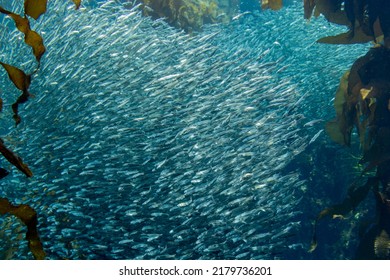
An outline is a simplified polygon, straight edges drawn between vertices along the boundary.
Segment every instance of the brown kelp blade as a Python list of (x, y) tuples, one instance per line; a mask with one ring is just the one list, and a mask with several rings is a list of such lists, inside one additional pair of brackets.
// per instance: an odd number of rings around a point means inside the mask
[(375, 189), (378, 187), (379, 181), (377, 177), (372, 177), (367, 180), (365, 185), (358, 187), (353, 185), (349, 188), (347, 196), (342, 203), (333, 206), (325, 209), (320, 212), (316, 219), (314, 223), (313, 230), (313, 234), (310, 248), (307, 252), (312, 252), (316, 249), (317, 245), (316, 230), (318, 222), (323, 218), (329, 216), (336, 217), (343, 216), (356, 208), (364, 199), (367, 195), (370, 189)]
[(347, 16), (344, 10), (340, 4), (336, 1), (318, 0), (317, 0), (315, 9), (314, 13), (317, 18), (321, 13), (329, 22), (342, 25), (349, 26), (349, 21)]
[(28, 242), (29, 247), (35, 258), (36, 259), (44, 259), (46, 255), (43, 249), (43, 247), (38, 234), (37, 227), (38, 222), (37, 218), (37, 214), (35, 210), (29, 206), (24, 204), (17, 206), (12, 205), (6, 198), (0, 198), (0, 214), (4, 214), (9, 213), (15, 216), (21, 220), (27, 227), (26, 239)]
[(283, 3), (282, 0), (261, 0), (261, 5), (262, 9), (267, 9), (278, 10), (282, 8), (283, 7)]
[(42, 37), (36, 32), (32, 30), (30, 30), (30, 31), (26, 33), (25, 40), (26, 44), (27, 44), (32, 47), (34, 56), (39, 63), (42, 56), (45, 52), (46, 51), (45, 46), (44, 46)]
[(31, 80), (31, 76), (26, 74), (21, 70), (18, 68), (11, 65), (0, 62), (0, 63), (4, 68), (7, 72), (10, 79), (18, 89), (23, 91), (28, 89), (30, 85)]
[(21, 31), (25, 36), (25, 43), (31, 47), (32, 47), (34, 55), (39, 63), (42, 56), (45, 52), (46, 50), (44, 46), (42, 37), (37, 33), (35, 31), (31, 30), (29, 22), (27, 18), (6, 10), (1, 7), (0, 8), (0, 12), (9, 16), (13, 19), (19, 31)]
[(345, 136), (341, 130), (340, 127), (339, 123), (337, 119), (335, 119), (326, 123), (325, 128), (326, 132), (333, 141), (341, 145), (348, 145)]
[(390, 128), (386, 127), (381, 127), (383, 128), (378, 129), (376, 133), (376, 141), (371, 145), (369, 149), (364, 152), (364, 155), (360, 162), (361, 163), (368, 163), (363, 172), (367, 172), (378, 166), (379, 166), (390, 160), (390, 141), (389, 143), (390, 135)]
[(76, 9), (78, 9), (79, 8), (81, 4), (81, 0), (72, 0), (75, 4), (76, 5)]
[(12, 109), (14, 113), (13, 117), (15, 121), (16, 125), (18, 125), (21, 121), (21, 119), (18, 113), (18, 108), (19, 104), (25, 103), (30, 95), (28, 91), (26, 90), (24, 91), (23, 91), (22, 95), (19, 96), (16, 102), (12, 104)]
[(17, 100), (13, 105), (12, 103), (12, 107), (14, 114), (13, 118), (15, 119), (16, 125), (17, 125), (21, 122), (21, 118), (18, 114), (18, 108), (19, 104), (25, 103), (28, 99), (30, 95), (28, 91), (28, 87), (30, 86), (31, 80), (31, 75), (27, 75), (21, 70), (20, 69), (10, 65), (0, 62), (0, 63), (4, 68), (7, 72), (10, 79), (14, 84), (17, 88), (23, 91), (22, 95), (19, 96)]
[(348, 83), (349, 71), (346, 71), (340, 80), (339, 86), (337, 90), (334, 102), (334, 106), (336, 113), (336, 118), (326, 123), (325, 127), (326, 133), (330, 136), (332, 140), (339, 144), (349, 146), (350, 144), (351, 134), (353, 126), (353, 123), (348, 123), (345, 117), (344, 113), (344, 109), (346, 102), (348, 87)]
[(24, 4), (24, 8), (25, 14), (29, 15), (30, 16), (36, 20), (43, 14), (46, 12), (47, 2), (47, 0), (25, 0)]
[(312, 15), (315, 5), (315, 0), (304, 0), (304, 18), (306, 19), (310, 19)]
[(355, 31), (353, 36), (351, 31), (333, 36), (324, 37), (316, 41), (319, 43), (330, 44), (349, 44), (366, 43), (374, 40), (375, 38), (371, 36), (367, 35), (359, 30), (354, 29), (356, 30)]
[(0, 137), (0, 152), (7, 160), (21, 171), (28, 177), (32, 177), (33, 175), (32, 171), (29, 168), (22, 160), (22, 159), (9, 149), (5, 146), (3, 141)]

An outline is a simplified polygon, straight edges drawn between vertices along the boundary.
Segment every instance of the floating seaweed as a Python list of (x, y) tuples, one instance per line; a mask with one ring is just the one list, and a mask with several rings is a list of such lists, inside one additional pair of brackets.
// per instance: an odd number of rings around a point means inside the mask
[(18, 125), (21, 121), (21, 119), (18, 113), (18, 110), (19, 104), (25, 103), (28, 99), (30, 95), (28, 91), (31, 81), (31, 75), (24, 74), (26, 73), (20, 69), (10, 65), (0, 62), (0, 63), (4, 68), (7, 72), (10, 79), (18, 89), (22, 91), (22, 93), (18, 98), (14, 104), (12, 104), (12, 109), (14, 113), (13, 117), (15, 121), (16, 125)]
[[(1, 62), (0, 63), (4, 68), (6, 70), (11, 81), (14, 83), (15, 87), (22, 91), (22, 93), (18, 98), (14, 104), (12, 105), (12, 109), (14, 113), (13, 117), (17, 126), (21, 122), (22, 121), (18, 113), (18, 108), (19, 104), (25, 103), (28, 99), (30, 95), (28, 91), (31, 81), (31, 74), (27, 74), (23, 71), (17, 67)], [(27, 17), (23, 17), (0, 7), (0, 12), (9, 16), (13, 19), (15, 23), (18, 30), (22, 32), (25, 36), (25, 43), (32, 47), (35, 56), (38, 63), (37, 71), (39, 66), (40, 60), (45, 51), (42, 37), (36, 32), (31, 30), (29, 21)], [(32, 8), (31, 7), (30, 1), (26, 1), (24, 6), (28, 8), (27, 9), (26, 14), (38, 18), (42, 13), (42, 9)], [(35, 6), (39, 8), (39, 5)]]
[(35, 1), (25, 1), (24, 6), (24, 10), (26, 14), (32, 17), (36, 20), (40, 17), (40, 15), (44, 14), (46, 11), (47, 4), (47, 0), (37, 0)]
[(304, 0), (304, 15), (306, 19), (310, 19), (313, 14), (317, 17), (321, 14), (330, 22), (337, 24), (344, 25), (349, 27), (349, 31), (335, 36), (331, 36), (319, 39), (318, 42), (332, 44), (348, 44), (363, 43), (373, 41), (378, 41), (380, 37), (384, 36), (385, 45), (390, 46), (390, 21), (387, 19), (390, 12), (390, 6), (386, 0), (377, 0), (373, 1), (359, 0)]
[[(58, 82), (56, 94), (49, 94), (31, 106), (32, 123), (23, 134), (28, 137), (29, 129), (35, 128), (34, 143), (26, 143), (33, 163), (42, 160), (33, 175), (40, 174), (37, 184), (28, 182), (26, 186), (32, 192), (41, 187), (48, 190), (37, 194), (36, 200), (46, 202), (36, 207), (48, 207), (48, 221), (40, 231), (51, 258), (101, 259), (106, 258), (272, 258), (288, 257), (291, 252), (302, 251), (302, 245), (293, 243), (299, 241), (301, 197), (305, 184), (296, 171), (284, 171), (284, 166), (306, 147), (308, 140), (301, 133), (302, 117), (294, 107), (302, 97), (285, 75), (281, 76), (274, 72), (281, 66), (275, 61), (280, 53), (268, 54), (268, 45), (281, 36), (258, 24), (265, 21), (252, 17), (244, 17), (242, 22), (236, 20), (229, 26), (209, 26), (200, 36), (189, 36), (171, 28), (164, 22), (141, 18), (138, 13), (128, 16), (129, 11), (111, 1), (105, 8), (87, 11), (82, 15), (73, 12), (63, 23), (67, 28), (63, 35), (50, 29), (51, 23), (60, 23), (61, 17), (53, 19), (47, 14), (48, 45), (53, 48), (45, 55), (41, 76), (49, 74), (45, 80), (36, 81), (45, 91), (52, 82)], [(104, 19), (115, 11), (115, 19), (125, 18), (106, 27)], [(109, 55), (124, 50), (130, 58), (114, 57)], [(267, 13), (273, 25), (281, 22), (280, 17)], [(54, 118), (53, 104), (61, 105), (61, 114)], [(124, 232), (113, 237), (112, 232), (123, 225)], [(114, 34), (96, 41), (96, 45), (90, 44), (101, 34)], [(254, 36), (241, 36), (248, 27)], [(73, 72), (68, 79), (62, 70), (69, 69)], [(77, 28), (91, 22), (97, 23), (87, 28)], [(122, 95), (121, 87), (125, 93), (136, 89), (132, 95)], [(295, 20), (299, 13), (296, 6), (293, 11)], [(81, 91), (70, 90), (78, 83)], [(73, 48), (67, 48), (60, 42), (67, 42)], [(124, 184), (130, 180), (135, 184), (131, 187)], [(64, 159), (63, 166), (57, 168), (57, 163)], [(92, 73), (101, 73), (98, 81)], [(106, 71), (107, 65), (111, 68), (119, 71)], [(167, 244), (167, 250), (161, 248), (160, 244)], [(214, 139), (223, 139), (215, 146)], [(143, 59), (136, 62), (135, 55)], [(73, 208), (66, 207), (76, 201)], [(187, 123), (177, 123), (181, 118)], [(292, 248), (285, 248), (289, 241)], [(120, 196), (115, 195), (118, 186)], [(62, 128), (70, 132), (63, 134)], [(266, 33), (270, 38), (263, 40)], [(91, 146), (84, 145), (91, 140)], [(133, 112), (131, 117), (125, 112)]]
[[(6, 10), (0, 7), (0, 12), (9, 16), (13, 19), (16, 25), (17, 29), (25, 35), (25, 43), (32, 47), (34, 55), (39, 64), (41, 58), (45, 51), (45, 48), (43, 44), (43, 40), (41, 36), (37, 33), (35, 31), (31, 30), (29, 21), (27, 17), (22, 17), (19, 15), (12, 12)], [(38, 10), (29, 8), (29, 5), (25, 5), (28, 9), (28, 13), (26, 10), (26, 14), (38, 18), (42, 12)], [(29, 3), (29, 1), (24, 3)]]
[(72, 0), (75, 4), (75, 8), (78, 9), (79, 8), (81, 4), (81, 0)]
[(358, 59), (353, 65), (349, 73), (346, 73), (342, 79), (335, 100), (335, 106), (337, 117), (332, 121), (327, 124), (327, 131), (333, 140), (341, 144), (350, 145), (351, 134), (354, 127), (357, 128), (363, 153), (362, 163), (367, 163), (366, 172), (390, 159), (390, 146), (386, 140), (389, 135), (388, 127), (390, 126), (390, 113), (388, 103), (390, 97), (388, 91), (390, 87), (390, 50), (384, 47), (373, 48), (364, 56)]
[[(340, 204), (324, 210), (319, 215), (316, 222), (326, 216), (343, 215), (355, 209), (366, 197), (370, 190), (375, 193), (377, 208), (377, 220), (374, 224), (375, 235), (372, 230), (361, 241), (358, 252), (357, 258), (390, 258), (389, 252), (385, 255), (383, 250), (378, 248), (390, 231), (389, 218), (390, 213), (388, 203), (390, 196), (390, 174), (389, 170), (390, 160), (390, 111), (389, 104), (390, 96), (389, 92), (390, 88), (389, 66), (390, 62), (390, 50), (384, 47), (377, 47), (370, 50), (365, 56), (358, 59), (352, 67), (348, 76), (348, 85), (345, 91), (345, 76), (342, 80), (335, 101), (337, 115), (336, 119), (327, 124), (327, 132), (335, 142), (349, 145), (353, 128), (357, 129), (363, 154), (360, 163), (366, 164), (363, 174), (349, 189), (347, 198)], [(364, 174), (376, 169), (375, 175), (369, 177), (363, 187), (356, 187), (357, 183), (362, 180)], [(315, 249), (315, 240), (311, 248)], [(338, 97), (339, 93), (342, 97)]]
[[(10, 79), (18, 89), (23, 92), (12, 106), (15, 121), (17, 126), (22, 120), (18, 114), (18, 108), (19, 104), (25, 103), (28, 99), (30, 95), (28, 91), (31, 81), (31, 77), (39, 68), (41, 58), (46, 50), (41, 36), (36, 32), (31, 29), (29, 20), (26, 15), (30, 16), (36, 20), (46, 11), (47, 0), (31, 1), (33, 0), (25, 0), (24, 5), (25, 13), (24, 17), (0, 7), (0, 12), (12, 18), (13, 19), (18, 30), (24, 34), (25, 39), (25, 43), (31, 47), (34, 55), (38, 63), (37, 67), (32, 74), (27, 74), (17, 67), (1, 62), (0, 63), (8, 73)], [(76, 6), (77, 10), (82, 2), (79, 0), (73, 0)]]
[[(24, 5), (24, 17), (0, 7), (0, 12), (10, 17), (14, 20), (17, 29), (24, 34), (25, 43), (31, 47), (38, 65), (33, 74), (27, 74), (22, 70), (14, 66), (1, 62), (0, 63), (6, 71), (10, 79), (18, 90), (23, 92), (12, 105), (12, 109), (14, 113), (13, 117), (17, 126), (22, 121), (18, 113), (18, 108), (19, 104), (25, 103), (28, 99), (30, 95), (28, 91), (31, 81), (31, 77), (39, 68), (41, 58), (46, 50), (41, 36), (36, 32), (31, 29), (29, 20), (27, 15), (37, 20), (42, 14), (46, 12), (47, 0), (25, 0)], [(46, 255), (39, 237), (37, 226), (38, 223), (36, 211), (28, 205), (23, 204), (15, 206), (10, 203), (8, 199), (4, 198), (0, 198), (0, 214), (3, 215), (8, 213), (20, 219), (27, 227), (26, 239), (29, 247), (35, 259), (44, 259)], [(10, 163), (16, 167), (28, 177), (34, 176), (32, 172), (19, 156), (5, 146), (4, 141), (0, 138), (0, 152)], [(5, 169), (0, 167), (0, 179), (6, 177), (10, 173)], [(78, 10), (82, 0), (73, 0)], [(0, 112), (2, 109), (3, 102), (0, 98)]]
[(13, 205), (5, 198), (0, 198), (0, 214), (4, 215), (5, 214), (9, 213), (15, 216), (21, 220), (27, 227), (26, 240), (28, 241), (28, 245), (36, 260), (37, 259), (44, 259), (46, 255), (43, 249), (43, 247), (38, 234), (37, 225), (38, 224), (37, 215), (36, 211), (28, 205), (22, 204), (17, 206)]

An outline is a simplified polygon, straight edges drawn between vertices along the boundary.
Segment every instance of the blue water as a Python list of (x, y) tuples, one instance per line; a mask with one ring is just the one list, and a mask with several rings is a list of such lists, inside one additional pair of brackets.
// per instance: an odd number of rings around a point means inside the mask
[(249, 0), (245, 1), (241, 1), (240, 4), (240, 10), (243, 11), (249, 11), (260, 10), (260, 8), (259, 1), (253, 0)]
[[(0, 196), (9, 198), (14, 204), (27, 203), (38, 211), (40, 235), (49, 259), (353, 259), (358, 232), (349, 228), (360, 221), (354, 216), (348, 221), (337, 221), (319, 226), (319, 248), (312, 254), (306, 253), (310, 245), (312, 222), (320, 210), (343, 199), (348, 185), (358, 173), (356, 169), (358, 148), (348, 150), (333, 144), (322, 130), (326, 120), (333, 117), (333, 98), (340, 78), (356, 59), (367, 51), (368, 45), (344, 46), (319, 45), (315, 41), (324, 36), (343, 32), (343, 28), (329, 25), (322, 17), (308, 23), (304, 20), (302, 3), (293, 1), (280, 11), (257, 11), (249, 1), (242, 9), (252, 11), (227, 24), (207, 25), (199, 35), (190, 36), (170, 27), (162, 21), (155, 22), (123, 7), (118, 2), (110, 2), (101, 7), (94, 1), (86, 2), (84, 11), (73, 11), (72, 6), (53, 1), (42, 21), (32, 26), (44, 35), (47, 51), (31, 86), (31, 92), (36, 96), (20, 109), (22, 123), (15, 129), (9, 106), (18, 94), (7, 79), (5, 71), (0, 77), (5, 93), (1, 132), (7, 145), (14, 149), (34, 171), (34, 177), (28, 179), (2, 160), (2, 166), (12, 170), (11, 174), (0, 182)], [(28, 259), (33, 258), (23, 238), (24, 230), (16, 221), (2, 217), (3, 258)], [(1, 60), (24, 66), (27, 72), (34, 68), (34, 58), (10, 26), (10, 34), (1, 36)], [(9, 25), (9, 19), (2, 18), (3, 25)]]

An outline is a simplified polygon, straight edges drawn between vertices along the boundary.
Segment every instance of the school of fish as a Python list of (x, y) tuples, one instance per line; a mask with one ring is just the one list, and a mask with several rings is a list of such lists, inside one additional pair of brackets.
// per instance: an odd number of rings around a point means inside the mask
[[(137, 7), (124, 7), (119, 1), (110, 1), (94, 6), (86, 1), (83, 8), (76, 11), (70, 1), (49, 1), (48, 12), (32, 26), (43, 36), (47, 51), (29, 89), (34, 96), (18, 110), (23, 122), (15, 128), (9, 106), (18, 94), (3, 70), (0, 76), (4, 106), (0, 131), (5, 142), (17, 152), (33, 171), (34, 177), (27, 178), (1, 160), (2, 167), (12, 170), (11, 174), (0, 181), (0, 194), (16, 203), (28, 203), (38, 212), (40, 236), (49, 259), (269, 259), (304, 258), (309, 245), (311, 225), (303, 204), (310, 185), (293, 164), (296, 157), (325, 137), (322, 128), (325, 120), (332, 115), (332, 98), (340, 77), (364, 48), (360, 47), (346, 53), (342, 46), (321, 46), (314, 41), (329, 31), (326, 21), (320, 19), (307, 26), (303, 19), (301, 3), (296, 3), (278, 12), (246, 13), (238, 16), (229, 24), (206, 26), (198, 35), (190, 35), (169, 26), (162, 20), (153, 21), (142, 16)], [(8, 18), (2, 17), (2, 25), (6, 26), (9, 34), (2, 33), (0, 59), (13, 62), (31, 70), (35, 60)], [(32, 258), (26, 244), (19, 240), (24, 228), (10, 224), (5, 230), (8, 241), (0, 244), (0, 252), (19, 246), (12, 258)], [(0, 225), (7, 225), (7, 219), (1, 216)], [(19, 239), (11, 233), (19, 232)], [(20, 46), (16, 51), (12, 44)]]

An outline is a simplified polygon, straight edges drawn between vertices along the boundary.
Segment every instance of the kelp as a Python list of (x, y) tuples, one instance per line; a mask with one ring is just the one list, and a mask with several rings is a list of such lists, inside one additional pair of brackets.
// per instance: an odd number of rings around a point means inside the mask
[(71, 0), (74, 2), (76, 10), (77, 8), (78, 10), (81, 4), (81, 0)]
[[(32, 48), (35, 57), (38, 65), (32, 74), (27, 74), (22, 70), (17, 67), (1, 62), (0, 63), (7, 73), (9, 78), (18, 90), (23, 92), (12, 105), (13, 115), (16, 125), (20, 123), (21, 119), (18, 113), (18, 109), (19, 105), (26, 102), (30, 95), (28, 90), (31, 83), (32, 75), (38, 71), (41, 59), (46, 50), (43, 42), (43, 38), (36, 32), (31, 30), (28, 16), (36, 20), (46, 12), (47, 4), (47, 0), (25, 0), (24, 5), (24, 17), (7, 10), (0, 6), (0, 12), (10, 17), (14, 20), (17, 29), (24, 34), (25, 43)], [(35, 259), (43, 259), (46, 257), (41, 240), (40, 240), (37, 227), (38, 223), (37, 214), (35, 210), (28, 205), (23, 204), (19, 205), (12, 205), (7, 198), (0, 198), (0, 214), (3, 215), (8, 213), (20, 219), (27, 227), (26, 239), (29, 247)], [(28, 177), (34, 176), (28, 165), (24, 163), (22, 159), (11, 150), (5, 146), (4, 141), (0, 138), (0, 152), (4, 158), (22, 172)], [(0, 167), (0, 179), (6, 177), (10, 173), (5, 169)], [(75, 4), (76, 9), (80, 8), (81, 0), (72, 0)], [(4, 103), (0, 97), (0, 112)]]
[(20, 219), (27, 227), (26, 240), (28, 241), (28, 245), (35, 258), (40, 260), (44, 259), (46, 255), (43, 249), (42, 243), (41, 243), (37, 229), (38, 220), (37, 219), (37, 214), (34, 209), (27, 205), (23, 204), (16, 206), (12, 205), (6, 198), (0, 198), (0, 214), (4, 215), (8, 213), (13, 215)]
[(375, 38), (369, 35), (368, 35), (361, 30), (361, 28), (356, 28), (352, 34), (352, 31), (351, 31), (333, 36), (329, 36), (321, 38), (322, 39), (317, 40), (318, 43), (333, 44), (349, 44), (366, 43), (374, 40)]
[[(390, 50), (385, 46), (378, 46), (370, 49), (366, 55), (359, 58), (352, 66), (349, 72), (345, 73), (341, 80), (336, 95), (334, 105), (337, 117), (326, 124), (326, 130), (332, 139), (338, 143), (350, 146), (352, 130), (356, 127), (363, 156), (359, 163), (366, 165), (360, 177), (349, 189), (348, 194), (343, 202), (321, 211), (314, 223), (314, 229), (313, 240), (309, 251), (313, 251), (316, 247), (316, 229), (318, 221), (329, 216), (342, 216), (354, 210), (366, 197), (370, 190), (375, 194), (377, 209), (377, 218), (373, 226), (361, 239), (356, 258), (383, 259), (390, 259), (389, 241), (390, 227), (390, 106)], [(376, 174), (368, 178), (366, 183), (360, 187), (355, 186), (366, 174), (374, 172)]]
[(347, 196), (342, 203), (333, 206), (325, 209), (320, 212), (316, 219), (314, 223), (313, 234), (310, 248), (308, 252), (313, 252), (317, 246), (317, 239), (316, 234), (317, 230), (317, 225), (320, 220), (326, 217), (338, 218), (344, 216), (350, 212), (356, 209), (357, 206), (364, 200), (368, 193), (371, 188), (377, 189), (378, 183), (378, 179), (373, 177), (368, 179), (365, 185), (361, 186), (357, 186), (356, 183), (352, 184), (349, 189)]
[(303, 0), (304, 6), (304, 18), (306, 19), (310, 19), (313, 13), (315, 6), (316, 5), (315, 0)]
[(47, 4), (47, 0), (28, 0), (30, 1), (25, 1), (24, 5), (24, 9), (25, 13), (26, 14), (30, 16), (36, 20), (43, 14), (46, 12)]
[[(390, 196), (389, 192), (388, 188), (383, 190), (374, 189), (373, 192), (375, 197), (376, 207), (376, 220), (375, 222), (364, 235), (357, 249), (356, 259), (390, 259), (390, 241), (389, 237), (390, 229)], [(387, 164), (387, 174), (389, 171), (389, 161)]]
[[(16, 206), (12, 205), (6, 198), (0, 198), (0, 214), (3, 215), (8, 213), (13, 215), (20, 219), (27, 227), (26, 240), (28, 241), (28, 245), (36, 260), (37, 259), (44, 259), (46, 255), (43, 249), (43, 247), (38, 234), (37, 225), (38, 224), (37, 215), (36, 211), (31, 207), (27, 205), (23, 204)], [(33, 176), (32, 172), (19, 156), (18, 156), (8, 148), (5, 146), (4, 141), (0, 138), (0, 152), (10, 163), (16, 167), (21, 171), (28, 177)], [(0, 179), (6, 177), (10, 173), (6, 170), (0, 167)]]
[[(141, 5), (144, 16), (149, 16), (155, 19), (160, 18), (164, 18), (170, 25), (184, 30), (190, 33), (194, 31), (200, 31), (204, 24), (229, 21), (227, 20), (232, 16), (231, 7), (238, 6), (231, 3), (228, 6), (220, 5), (218, 1), (214, 0), (138, 0), (137, 2), (143, 4)], [(230, 0), (230, 2), (238, 2), (235, 0)]]
[(334, 108), (336, 112), (336, 118), (332, 120), (327, 123), (325, 129), (328, 134), (335, 142), (340, 144), (350, 146), (350, 139), (352, 128), (353, 128), (351, 124), (347, 124), (344, 114), (344, 107), (346, 107), (346, 100), (348, 95), (347, 90), (348, 92), (348, 83), (349, 71), (347, 71), (340, 80), (339, 86), (337, 90), (334, 102)]
[(384, 47), (373, 48), (364, 56), (358, 59), (353, 65), (348, 75), (344, 75), (340, 82), (339, 88), (336, 94), (335, 103), (336, 118), (326, 124), (326, 130), (332, 139), (341, 144), (350, 146), (350, 141), (353, 128), (357, 128), (363, 153), (362, 163), (368, 163), (375, 166), (389, 158), (389, 145), (387, 141), (380, 139), (389, 139), (388, 127), (390, 124), (389, 100), (390, 76), (390, 50)]
[[(38, 70), (40, 64), (40, 60), (46, 49), (43, 44), (43, 40), (41, 36), (30, 28), (30, 24), (27, 17), (22, 17), (19, 15), (4, 9), (0, 6), (0, 12), (11, 17), (13, 19), (18, 30), (24, 34), (25, 38), (25, 43), (31, 47), (32, 47), (34, 56), (35, 56), (38, 63), (38, 66), (34, 72)], [(7, 72), (8, 76), (15, 86), (17, 88), (23, 92), (18, 98), (15, 103), (12, 104), (12, 109), (14, 113), (13, 117), (17, 126), (21, 121), (21, 119), (18, 113), (18, 109), (20, 104), (25, 103), (28, 99), (30, 95), (28, 91), (31, 81), (31, 74), (27, 74), (20, 69), (14, 66), (1, 62), (0, 63)], [(29, 0), (25, 0), (25, 9), (27, 6), (27, 10), (25, 13), (34, 17), (38, 17), (42, 14), (43, 10), (40, 6), (40, 2), (35, 6)], [(30, 7), (34, 6), (34, 8)]]
[(18, 98), (15, 103), (12, 104), (12, 109), (14, 114), (13, 117), (15, 121), (16, 125), (18, 125), (21, 121), (21, 119), (18, 113), (18, 110), (19, 104), (25, 103), (28, 99), (30, 95), (28, 91), (31, 81), (31, 75), (29, 75), (25, 74), (22, 70), (13, 66), (0, 62), (0, 63), (7, 72), (10, 79), (14, 84), (16, 88), (17, 88), (22, 91), (22, 93)]
[(28, 177), (32, 177), (33, 175), (32, 171), (29, 168), (23, 161), (23, 160), (8, 148), (4, 145), (4, 141), (0, 138), (0, 152), (8, 161), (22, 172)]
[(304, 15), (306, 19), (310, 19), (314, 13), (317, 18), (321, 13), (329, 22), (337, 24), (344, 25), (349, 27), (349, 32), (333, 36), (326, 37), (318, 40), (318, 42), (332, 44), (344, 44), (365, 43), (371, 41), (377, 41), (379, 37), (384, 36), (384, 43), (390, 47), (390, 22), (389, 18), (390, 10), (387, 0), (304, 0)]
[(348, 20), (347, 16), (345, 12), (341, 10), (342, 6), (342, 1), (334, 0), (330, 1), (326, 0), (310, 0), (308, 1), (304, 1), (305, 17), (306, 19), (310, 19), (314, 10), (314, 16), (317, 17), (321, 14), (330, 22), (343, 25), (348, 25)]
[[(42, 56), (45, 52), (45, 48), (43, 44), (43, 40), (41, 36), (37, 33), (35, 31), (31, 30), (29, 21), (27, 17), (22, 17), (19, 15), (4, 9), (0, 6), (0, 12), (9, 16), (13, 19), (18, 30), (24, 34), (25, 38), (25, 43), (31, 47), (32, 47), (34, 55), (39, 63)], [(34, 16), (39, 16), (35, 10), (30, 9)], [(29, 2), (26, 1), (25, 3)]]
[(267, 9), (278, 10), (282, 8), (283, 6), (283, 1), (281, 0), (261, 0), (261, 8), (263, 9)]

